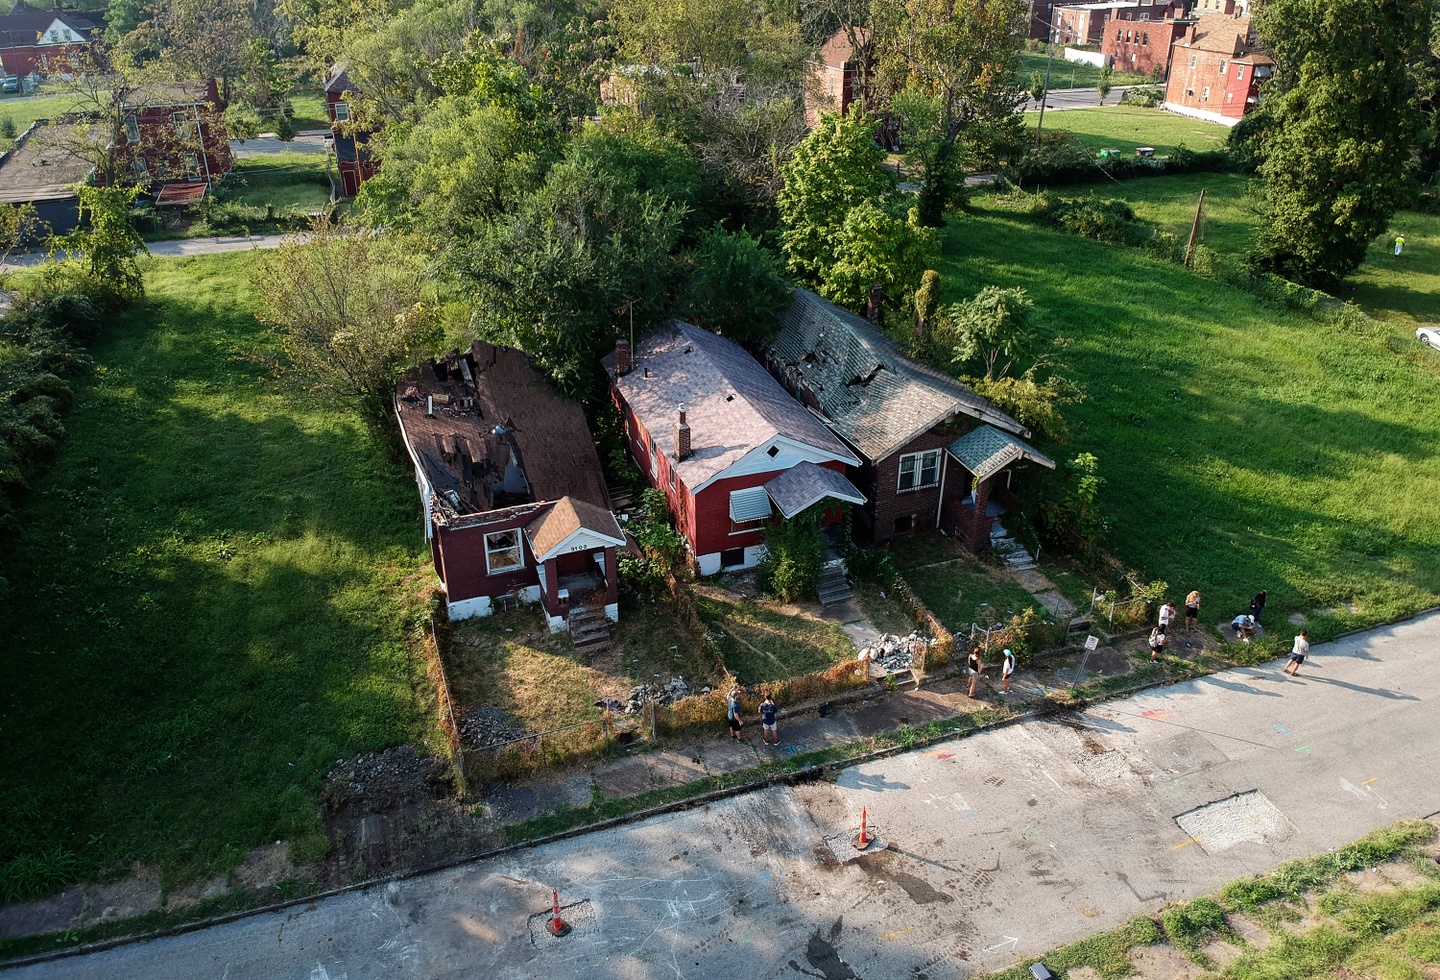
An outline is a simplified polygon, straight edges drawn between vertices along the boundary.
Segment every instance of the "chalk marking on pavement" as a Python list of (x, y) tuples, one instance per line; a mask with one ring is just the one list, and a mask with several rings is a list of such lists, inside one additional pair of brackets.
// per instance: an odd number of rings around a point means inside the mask
[(1172, 851), (1177, 851), (1193, 844), (1200, 844), (1202, 840), (1193, 837), (1172, 847)]
[(985, 948), (983, 952), (989, 952), (1000, 949), (1007, 946), (1015, 946), (1019, 941), (1018, 937), (1010, 937), (1006, 936), (1004, 941), (990, 947)]
[(1363, 781), (1361, 785), (1363, 786), (1367, 786), (1371, 783), (1377, 781), (1380, 777), (1377, 776)]
[(897, 930), (877, 937), (877, 941), (887, 941), (913, 931), (916, 927), (912, 925), (903, 929)]

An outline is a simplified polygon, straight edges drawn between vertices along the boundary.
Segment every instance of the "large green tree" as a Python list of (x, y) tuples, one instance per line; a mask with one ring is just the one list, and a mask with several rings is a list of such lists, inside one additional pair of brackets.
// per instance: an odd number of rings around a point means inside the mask
[(893, 110), (903, 119), (908, 157), (925, 170), (918, 208), (925, 224), (939, 225), (946, 209), (961, 198), (966, 159), (990, 156), (992, 146), (1013, 141), (1022, 121), (1016, 110), (1028, 95), (1017, 82), (1018, 55), (1025, 33), (1025, 7), (1021, 0), (871, 0), (882, 83), (899, 92), (893, 101)]
[(1270, 124), (1262, 142), (1260, 172), (1265, 184), (1266, 221), (1253, 257), (1259, 267), (1306, 284), (1331, 291), (1362, 262), (1369, 243), (1386, 230), (1390, 218), (1412, 192), (1407, 171), (1424, 119), (1414, 104), (1412, 67), (1429, 39), (1434, 0), (1265, 0), (1255, 11), (1256, 31), (1276, 63), (1276, 75), (1263, 91)]
[(777, 313), (789, 299), (792, 289), (780, 274), (780, 259), (746, 231), (728, 232), (717, 225), (702, 231), (692, 256), (695, 267), (680, 304), (680, 315), (730, 339), (743, 343), (769, 340), (778, 326)]

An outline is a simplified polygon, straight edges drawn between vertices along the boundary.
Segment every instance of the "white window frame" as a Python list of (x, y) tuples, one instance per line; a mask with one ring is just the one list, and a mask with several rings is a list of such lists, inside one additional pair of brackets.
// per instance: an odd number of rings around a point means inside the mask
[(129, 143), (138, 144), (140, 141), (140, 131), (137, 118), (134, 113), (128, 114), (124, 117), (124, 127), (126, 138)]
[(1205, 86), (1202, 90), (1200, 101), (1203, 102), (1208, 102), (1210, 94), (1210, 86)]
[(137, 156), (132, 159), (131, 164), (132, 170), (138, 178), (145, 179), (149, 177), (149, 169), (148, 164), (144, 156)]
[(174, 112), (172, 115), (172, 122), (174, 126), (177, 137), (181, 139), (187, 139), (191, 137), (190, 128), (191, 119), (188, 114), (183, 112)]
[(1237, 70), (1236, 79), (1241, 81), (1244, 77), (1245, 71), (1245, 66), (1241, 64), (1237, 66)]
[(199, 155), (195, 153), (185, 153), (184, 158), (187, 171), (187, 178), (193, 180), (200, 179), (203, 175), (201, 171), (201, 163)]
[(346, 102), (342, 101), (338, 101), (334, 104), (335, 120), (339, 122), (349, 121), (350, 117), (350, 108)]
[[(525, 568), (525, 561), (524, 550), (519, 528), (513, 528), (485, 534), (485, 553), (488, 575), (500, 574), (519, 570)], [(492, 555), (511, 551), (513, 548), (518, 559), (518, 563), (498, 566), (492, 563)], [(513, 537), (514, 544), (499, 547), (492, 545), (492, 538), (507, 534)]]
[[(939, 485), (941, 450), (936, 449), (900, 455), (897, 476), (897, 492), (907, 492), (930, 489)], [(933, 479), (929, 482), (923, 482), (928, 467), (932, 467)], [(907, 473), (907, 461), (910, 465), (908, 472), (913, 482), (911, 486), (904, 486)]]

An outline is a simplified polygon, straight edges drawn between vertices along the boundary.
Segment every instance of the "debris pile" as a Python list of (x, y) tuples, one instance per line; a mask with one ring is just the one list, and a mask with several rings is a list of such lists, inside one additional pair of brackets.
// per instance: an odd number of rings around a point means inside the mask
[(902, 637), (892, 634), (883, 634), (879, 639), (860, 650), (858, 657), (862, 662), (870, 662), (891, 673), (912, 668), (934, 641), (921, 635), (919, 631), (912, 631), (908, 636)]
[(321, 795), (322, 804), (333, 813), (352, 807), (365, 812), (374, 812), (433, 796), (443, 776), (443, 764), (435, 757), (422, 755), (411, 745), (390, 748), (382, 752), (364, 754), (348, 760), (340, 760), (327, 776)]
[(515, 740), (530, 734), (525, 728), (514, 721), (502, 709), (492, 706), (471, 709), (461, 716), (458, 722), (460, 738), (467, 745), (474, 748), (482, 748)]
[(674, 677), (666, 685), (640, 685), (632, 688), (626, 700), (622, 701), (615, 698), (605, 698), (594, 702), (596, 706), (617, 713), (632, 714), (640, 712), (647, 705), (651, 703), (662, 706), (667, 705), (690, 695), (691, 691), (682, 677)]

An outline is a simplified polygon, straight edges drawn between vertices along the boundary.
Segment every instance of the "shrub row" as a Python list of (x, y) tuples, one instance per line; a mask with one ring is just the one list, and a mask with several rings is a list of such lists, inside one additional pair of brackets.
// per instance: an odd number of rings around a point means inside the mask
[(1080, 184), (1115, 179), (1198, 172), (1226, 172), (1232, 169), (1229, 154), (1224, 150), (1194, 151), (1180, 145), (1168, 157), (1119, 157), (1106, 160), (1098, 159), (1091, 148), (1066, 131), (1057, 131), (1045, 136), (1040, 147), (1027, 149), (1017, 161), (1002, 169), (1002, 176), (1020, 186)]

